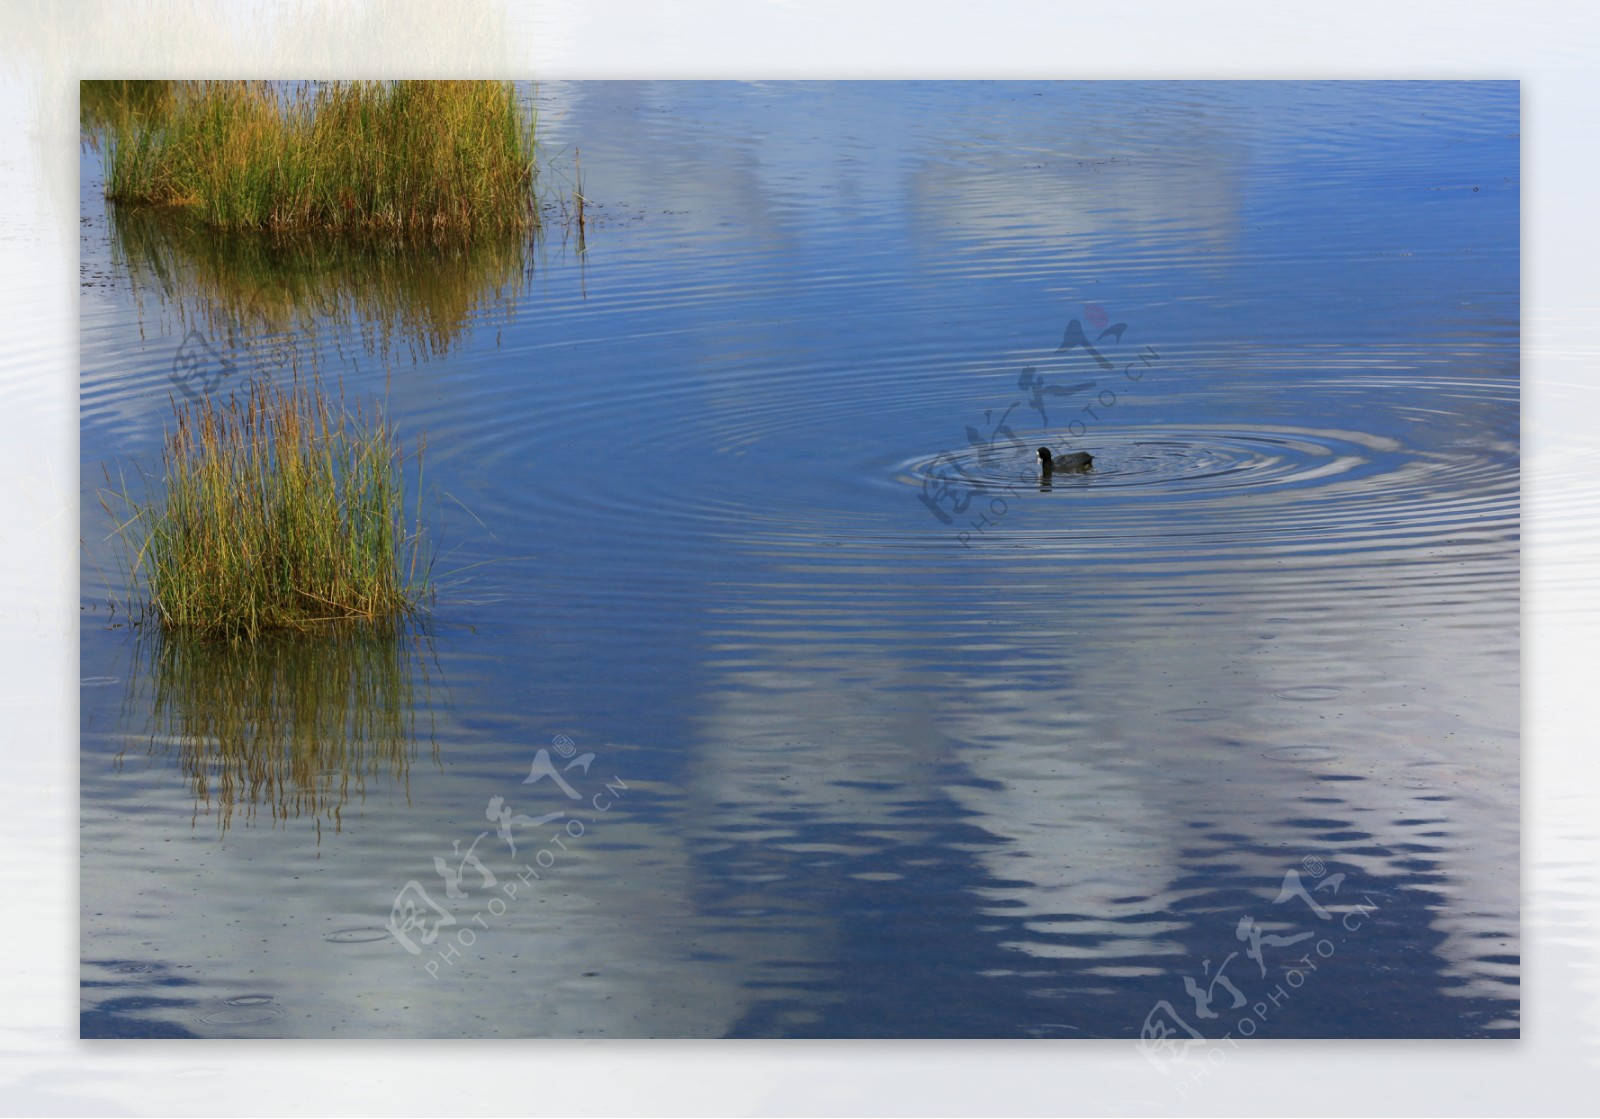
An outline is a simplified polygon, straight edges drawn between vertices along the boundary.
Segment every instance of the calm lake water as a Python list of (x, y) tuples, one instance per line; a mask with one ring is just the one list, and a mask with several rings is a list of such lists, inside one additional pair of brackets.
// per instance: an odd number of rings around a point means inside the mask
[[(544, 237), (431, 254), (217, 239), (107, 208), (98, 154), (85, 150), (82, 182), (82, 1034), (90, 1037), (1516, 1037), (1519, 1005), (1519, 92), (1516, 83), (584, 84), (537, 87), (549, 216)], [(317, 643), (269, 642), (228, 655), (137, 636), (105, 604), (120, 583), (98, 490), (157, 464), (171, 396), (295, 374), (321, 376), (428, 443), (420, 489), (440, 589), (425, 629)], [(1093, 472), (1038, 480), (1038, 445), (1093, 453)], [(580, 242), (569, 199), (580, 167), (587, 222)]]

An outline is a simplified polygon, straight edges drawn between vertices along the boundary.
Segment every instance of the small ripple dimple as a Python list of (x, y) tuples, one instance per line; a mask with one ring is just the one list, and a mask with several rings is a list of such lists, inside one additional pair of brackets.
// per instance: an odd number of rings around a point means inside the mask
[(333, 931), (323, 935), (323, 939), (327, 942), (337, 944), (346, 944), (369, 943), (385, 939), (391, 936), (387, 929), (376, 927), (354, 927)]
[(1341, 693), (1343, 689), (1333, 686), (1310, 685), (1280, 690), (1274, 693), (1277, 698), (1301, 702), (1314, 702), (1332, 699)]
[(1222, 721), (1231, 717), (1228, 713), (1207, 707), (1190, 707), (1171, 710), (1165, 713), (1168, 717), (1180, 722), (1207, 722)]
[(1281, 747), (1264, 752), (1262, 756), (1270, 760), (1298, 763), (1307, 763), (1325, 761), (1336, 756), (1336, 751), (1328, 747), (1304, 745), (1298, 746)]
[(234, 1027), (262, 1024), (280, 1017), (283, 1013), (283, 1009), (273, 1004), (269, 996), (242, 996), (236, 999), (225, 1000), (223, 1008), (198, 1016), (196, 1020), (202, 1024), (211, 1026)]

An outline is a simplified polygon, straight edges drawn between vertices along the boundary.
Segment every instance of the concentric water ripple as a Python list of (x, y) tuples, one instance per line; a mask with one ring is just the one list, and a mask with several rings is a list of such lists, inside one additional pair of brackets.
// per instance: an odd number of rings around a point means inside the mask
[(1372, 547), (1418, 547), (1515, 539), (1518, 504), (1516, 460), (1471, 448), (1409, 448), (1391, 437), (1341, 430), (1171, 427), (1135, 432), (1097, 432), (1071, 445), (1095, 455), (1093, 471), (1041, 480), (1032, 463), (1032, 448), (987, 455), (974, 450), (909, 459), (900, 465), (895, 480), (922, 490), (953, 483), (989, 502), (1000, 496), (1011, 507), (1066, 494), (1077, 510), (1071, 527), (1046, 529), (1103, 545), (1144, 544), (1163, 537), (1181, 537), (1196, 545), (1227, 540), (1278, 547), (1314, 543), (1351, 552)]
[[(1338, 431), (1240, 429), (1158, 428), (1142, 431), (1097, 432), (1066, 444), (1055, 444), (1055, 451), (1088, 450), (1095, 456), (1090, 473), (1055, 475), (1053, 483), (1060, 486), (1078, 480), (1096, 487), (1151, 487), (1190, 499), (1239, 487), (1301, 486), (1329, 478), (1370, 476), (1378, 453), (1395, 453), (1400, 445), (1391, 438)], [(1007, 489), (1040, 481), (1032, 447), (995, 454), (970, 448), (911, 460), (904, 464), (901, 480), (921, 485), (956, 476), (974, 489)]]
[[(1140, 546), (1165, 538), (1343, 549), (1427, 547), (1515, 540), (1518, 511), (1518, 472), (1514, 456), (1495, 449), (1408, 446), (1389, 436), (1334, 429), (1170, 426), (1096, 431), (1062, 449), (1084, 449), (1096, 456), (1092, 472), (1039, 478), (1032, 442), (996, 448), (929, 451), (893, 459), (841, 447), (838, 460), (804, 449), (793, 432), (776, 457), (769, 451), (709, 455), (702, 444), (685, 447), (672, 438), (644, 433), (627, 457), (657, 458), (666, 469), (636, 469), (598, 454), (592, 462), (524, 465), (532, 484), (509, 494), (530, 515), (554, 522), (601, 515), (622, 524), (646, 522), (667, 535), (713, 531), (750, 540), (834, 536), (855, 551), (894, 546), (940, 526), (924, 514), (942, 498), (952, 526), (968, 507), (1039, 511), (1008, 523), (1010, 541), (1030, 532), (1056, 541), (1065, 535), (1099, 547)], [(1071, 525), (1041, 521), (1062, 497), (1071, 498), (1075, 512)], [(574, 509), (565, 481), (583, 479), (584, 506)], [(772, 486), (787, 478), (784, 501), (772, 501)]]

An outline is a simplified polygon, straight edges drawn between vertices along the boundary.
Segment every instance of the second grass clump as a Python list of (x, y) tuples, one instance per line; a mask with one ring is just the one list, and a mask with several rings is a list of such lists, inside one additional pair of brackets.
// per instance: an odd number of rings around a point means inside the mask
[[(426, 592), (428, 571), (421, 555), (420, 515), (408, 528), (403, 503), (404, 456), (394, 429), (382, 420), (351, 413), (323, 390), (297, 381), (287, 389), (256, 381), (221, 405), (208, 397), (177, 407), (176, 429), (168, 434), (163, 455), (164, 485), (160, 494), (143, 500), (122, 494), (130, 513), (120, 527), (134, 580), (142, 580), (146, 610), (165, 629), (203, 637), (250, 639), (272, 630), (308, 630), (343, 621), (385, 621), (415, 610)], [(418, 484), (425, 443), (419, 438), (416, 453)]]
[(119, 125), (108, 136), (107, 196), (118, 202), (182, 208), (214, 228), (426, 234), (440, 235), (536, 222), (533, 202), (534, 122), (509, 83), (478, 81), (335, 82), (304, 86), (289, 94), (264, 82), (183, 82), (165, 111)]

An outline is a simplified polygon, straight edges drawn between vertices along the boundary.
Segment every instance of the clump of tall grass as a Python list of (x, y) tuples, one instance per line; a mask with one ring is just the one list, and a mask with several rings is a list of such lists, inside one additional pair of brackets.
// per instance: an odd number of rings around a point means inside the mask
[(403, 508), (405, 457), (394, 428), (377, 416), (371, 421), (297, 378), (287, 390), (258, 380), (220, 404), (208, 396), (176, 407), (176, 427), (168, 432), (163, 452), (162, 492), (143, 498), (120, 491), (126, 513), (117, 531), (142, 610), (165, 630), (203, 638), (250, 639), (274, 630), (311, 630), (346, 621), (383, 621), (416, 611), (428, 590), (428, 565), (422, 558), (420, 487), (425, 440), (419, 437), (415, 453), (419, 505), (409, 528)]
[(474, 81), (371, 81), (308, 84), (287, 95), (262, 82), (184, 82), (168, 111), (116, 128), (108, 142), (107, 196), (115, 201), (182, 207), (215, 228), (443, 234), (537, 222), (537, 208), (533, 204), (534, 122), (509, 83)]

